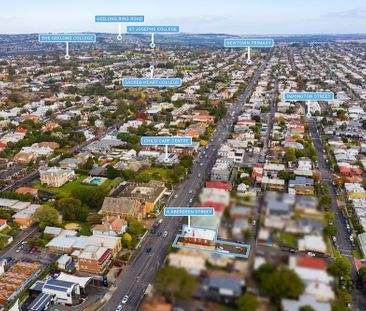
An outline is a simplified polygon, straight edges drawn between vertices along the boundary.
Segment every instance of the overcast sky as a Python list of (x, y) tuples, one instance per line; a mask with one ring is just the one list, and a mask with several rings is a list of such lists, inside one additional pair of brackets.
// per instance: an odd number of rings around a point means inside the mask
[(55, 32), (117, 32), (117, 24), (95, 24), (94, 15), (145, 15), (145, 25), (181, 25), (181, 32), (194, 33), (266, 34), (299, 34), (366, 33), (366, 0), (216, 0), (90, 0), (0, 0), (0, 33), (32, 33)]

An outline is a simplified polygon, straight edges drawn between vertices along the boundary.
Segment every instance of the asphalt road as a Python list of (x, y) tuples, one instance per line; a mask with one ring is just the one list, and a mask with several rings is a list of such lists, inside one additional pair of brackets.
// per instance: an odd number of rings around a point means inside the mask
[[(141, 247), (136, 256), (125, 268), (116, 281), (116, 290), (112, 296), (103, 308), (105, 311), (115, 310), (125, 295), (129, 296), (127, 303), (122, 305), (122, 310), (137, 310), (143, 299), (146, 288), (153, 280), (156, 272), (163, 263), (168, 253), (168, 249), (174, 239), (176, 232), (180, 229), (181, 225), (182, 217), (165, 217), (158, 231), (168, 231), (169, 235), (165, 238), (150, 234), (146, 237)], [(217, 150), (226, 139), (232, 128), (235, 119), (240, 115), (242, 106), (249, 97), (260, 75), (266, 66), (272, 54), (272, 50), (267, 56), (266, 60), (261, 64), (253, 76), (246, 89), (235, 104), (229, 108), (225, 117), (218, 123), (215, 131), (211, 137), (206, 149), (205, 154), (201, 153), (202, 158), (195, 162), (190, 174), (187, 177), (175, 190), (172, 197), (167, 201), (166, 206), (184, 207), (191, 206), (211, 169), (216, 159)], [(147, 247), (153, 248), (150, 252), (146, 252)]]
[[(314, 119), (308, 119), (309, 130), (318, 156), (318, 166), (320, 173), (322, 183), (327, 185), (328, 189), (328, 193), (332, 200), (331, 203), (331, 209), (336, 216), (334, 223), (337, 228), (337, 241), (341, 255), (348, 258), (352, 264), (352, 279), (355, 284), (359, 284), (359, 278), (352, 253), (353, 250), (352, 245), (349, 239), (349, 235), (346, 229), (346, 222), (338, 206), (335, 189), (332, 180), (332, 175), (328, 165), (324, 158), (323, 145), (317, 130), (316, 124)], [(358, 289), (356, 288), (351, 291), (353, 299), (352, 305), (354, 310), (366, 310), (366, 289)]]

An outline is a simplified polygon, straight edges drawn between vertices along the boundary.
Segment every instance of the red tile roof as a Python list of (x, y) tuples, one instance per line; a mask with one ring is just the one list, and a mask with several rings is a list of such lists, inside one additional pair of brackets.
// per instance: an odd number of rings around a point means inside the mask
[(233, 190), (232, 189), (232, 185), (230, 184), (221, 182), (207, 181), (206, 183), (206, 187), (209, 188), (221, 189), (229, 191)]
[(310, 268), (315, 269), (324, 270), (328, 267), (327, 266), (326, 262), (322, 259), (316, 258), (309, 256), (305, 255), (305, 256), (298, 258), (298, 263), (297, 263), (299, 267)]

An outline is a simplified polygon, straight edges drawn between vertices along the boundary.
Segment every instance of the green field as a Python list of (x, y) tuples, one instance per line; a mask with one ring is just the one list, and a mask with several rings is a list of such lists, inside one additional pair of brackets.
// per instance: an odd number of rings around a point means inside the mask
[[(81, 182), (89, 176), (82, 175), (82, 176), (71, 182), (66, 183), (66, 184), (59, 188), (47, 187), (38, 183), (35, 186), (36, 189), (41, 190), (67, 195), (69, 194), (75, 189), (83, 188), (88, 189), (95, 187), (98, 187), (94, 185), (84, 184)], [(100, 187), (106, 188), (109, 186), (112, 181), (110, 180), (106, 180)]]
[(136, 179), (138, 179), (141, 174), (148, 174), (150, 179), (160, 180), (166, 183), (167, 183), (171, 182), (171, 178), (169, 176), (169, 172), (173, 171), (173, 169), (157, 168), (149, 168), (151, 169), (146, 169), (136, 176)]

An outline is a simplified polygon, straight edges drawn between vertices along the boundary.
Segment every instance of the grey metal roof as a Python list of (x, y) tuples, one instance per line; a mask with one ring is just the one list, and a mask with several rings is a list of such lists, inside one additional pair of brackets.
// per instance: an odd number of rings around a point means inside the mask
[(48, 304), (52, 301), (53, 296), (48, 294), (40, 293), (36, 298), (27, 308), (28, 311), (43, 311), (47, 305)]

